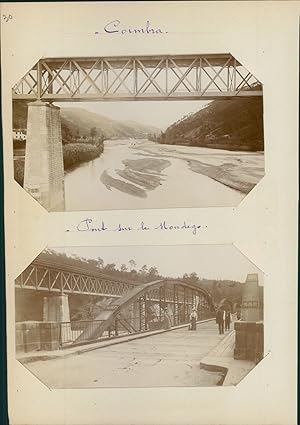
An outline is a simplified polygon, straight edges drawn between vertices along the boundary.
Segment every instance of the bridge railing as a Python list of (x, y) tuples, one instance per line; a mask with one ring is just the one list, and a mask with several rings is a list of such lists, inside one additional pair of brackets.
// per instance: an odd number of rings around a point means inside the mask
[[(189, 320), (176, 320), (171, 314), (168, 318), (156, 319), (151, 321), (147, 321), (147, 327), (144, 322), (143, 324), (140, 316), (127, 318), (123, 316), (113, 320), (109, 327), (99, 336), (95, 338), (96, 331), (105, 320), (88, 320), (64, 322), (60, 322), (59, 341), (60, 347), (62, 347), (74, 344), (83, 344), (95, 341), (103, 341), (109, 339), (135, 334), (165, 329), (170, 329), (177, 326), (189, 324)], [(199, 316), (197, 320), (202, 320), (214, 318), (214, 313)]]
[[(104, 340), (116, 337), (125, 336), (131, 334), (142, 332), (139, 325), (140, 321), (140, 317), (133, 317), (129, 319), (123, 317), (115, 319), (107, 329), (98, 338), (94, 336), (99, 326), (106, 320), (86, 320), (80, 321), (60, 322), (60, 331), (59, 340), (60, 346), (72, 345), (81, 336), (79, 344), (83, 344), (87, 342), (98, 341)], [(158, 322), (148, 327), (148, 331), (161, 329), (163, 326), (163, 322)], [(134, 327), (133, 322), (137, 324)]]
[[(60, 346), (63, 346), (71, 344), (84, 332), (82, 331), (87, 331), (85, 339), (82, 341), (89, 341), (90, 337), (103, 321), (104, 320), (85, 320), (81, 321), (59, 322), (59, 342)], [(105, 338), (105, 335), (102, 336)]]

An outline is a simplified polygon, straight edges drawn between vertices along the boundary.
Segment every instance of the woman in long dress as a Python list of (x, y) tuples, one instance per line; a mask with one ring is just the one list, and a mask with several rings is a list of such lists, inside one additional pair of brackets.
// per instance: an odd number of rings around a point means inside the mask
[(191, 313), (190, 316), (190, 330), (196, 330), (197, 314), (196, 310), (197, 309), (193, 308)]
[(171, 317), (170, 317), (168, 309), (166, 307), (163, 321), (163, 328), (166, 329), (170, 329), (172, 325), (171, 321)]

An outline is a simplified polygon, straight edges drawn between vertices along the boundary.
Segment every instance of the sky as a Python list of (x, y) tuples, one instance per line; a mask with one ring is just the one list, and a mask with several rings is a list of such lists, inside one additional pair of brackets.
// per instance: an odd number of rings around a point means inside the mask
[(66, 107), (71, 108), (82, 108), (116, 120), (132, 120), (144, 124), (156, 127), (163, 131), (170, 125), (187, 114), (196, 112), (204, 107), (211, 102), (205, 101), (126, 101), (112, 102), (85, 102), (57, 103), (58, 106), (62, 108)]
[(258, 273), (260, 284), (263, 284), (263, 273), (232, 245), (186, 245), (184, 246), (149, 246), (83, 247), (53, 248), (56, 251), (65, 253), (69, 255), (75, 254), (88, 259), (100, 257), (103, 259), (105, 264), (110, 263), (115, 263), (118, 269), (122, 263), (128, 265), (129, 260), (133, 259), (137, 265), (136, 269), (139, 270), (145, 263), (148, 267), (155, 266), (161, 275), (175, 278), (180, 277), (185, 273), (189, 273), (196, 272), (199, 277), (211, 279), (226, 279), (244, 282), (248, 273)]

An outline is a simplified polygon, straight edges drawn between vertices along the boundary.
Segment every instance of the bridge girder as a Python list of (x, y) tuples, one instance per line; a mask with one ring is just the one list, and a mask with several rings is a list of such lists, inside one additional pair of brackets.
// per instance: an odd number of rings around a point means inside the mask
[(38, 100), (63, 102), (96, 101), (181, 100), (197, 100), (230, 99), (236, 97), (257, 97), (262, 96), (261, 83), (230, 54), (199, 54), (197, 55), (166, 55), (115, 57), (67, 58), (45, 58), (38, 61), (22, 78), (13, 88), (12, 93), (13, 100)]
[(101, 272), (93, 274), (81, 269), (75, 269), (74, 267), (60, 266), (56, 266), (50, 262), (48, 263), (43, 261), (35, 260), (15, 279), (15, 287), (26, 290), (48, 291), (46, 292), (86, 295), (102, 296), (112, 298), (118, 298), (135, 286), (134, 284), (109, 277), (101, 274)]

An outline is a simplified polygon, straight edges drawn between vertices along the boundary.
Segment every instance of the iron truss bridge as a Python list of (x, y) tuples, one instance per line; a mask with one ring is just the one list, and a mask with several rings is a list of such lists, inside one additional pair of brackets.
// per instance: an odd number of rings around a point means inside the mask
[(230, 54), (202, 54), (200, 55), (170, 55), (115, 57), (47, 58), (39, 60), (13, 88), (12, 93), (13, 100), (37, 100), (67, 102), (73, 101), (168, 100), (197, 100), (230, 99), (236, 97), (253, 97), (262, 96), (262, 84)]
[[(190, 315), (193, 308), (197, 311), (198, 320), (206, 319), (215, 317), (215, 307), (212, 297), (207, 291), (195, 284), (174, 279), (165, 279), (142, 284), (136, 286), (119, 298), (111, 301), (100, 313), (94, 321), (85, 322), (81, 334), (75, 339), (74, 343), (78, 344), (84, 341), (92, 341), (101, 338), (105, 332), (108, 332), (109, 337), (127, 333), (143, 332), (156, 329), (162, 329), (167, 318), (169, 322), (169, 327), (186, 324), (190, 322)], [(72, 323), (63, 323), (65, 333)]]
[(15, 280), (15, 287), (17, 288), (53, 292), (57, 292), (69, 294), (79, 294), (112, 297), (120, 297), (129, 290), (133, 288), (135, 284), (114, 279), (97, 273), (93, 274), (83, 269), (77, 269), (66, 266), (56, 265), (50, 262), (35, 260), (32, 264), (25, 269)]

